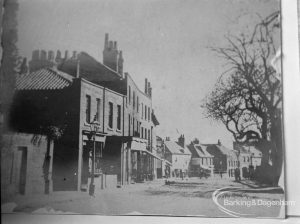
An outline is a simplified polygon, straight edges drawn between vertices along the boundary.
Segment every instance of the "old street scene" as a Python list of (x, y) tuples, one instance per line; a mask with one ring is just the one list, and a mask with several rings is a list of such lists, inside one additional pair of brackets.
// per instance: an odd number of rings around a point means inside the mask
[(74, 1), (71, 6), (68, 1), (22, 1), (12, 0), (6, 2), (4, 16), (7, 25), (3, 31), (3, 57), (1, 67), (1, 75), (4, 86), (1, 90), (1, 213), (60, 214), (146, 215), (198, 216), (215, 217), (285, 217), (283, 164), (282, 99), (280, 41), (280, 1), (180, 1), (143, 1), (129, 0), (130, 4), (123, 1)]

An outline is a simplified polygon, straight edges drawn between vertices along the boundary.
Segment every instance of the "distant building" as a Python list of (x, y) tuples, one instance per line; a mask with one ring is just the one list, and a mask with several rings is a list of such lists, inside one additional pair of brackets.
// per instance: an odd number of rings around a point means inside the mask
[(191, 153), (185, 144), (185, 139), (184, 135), (181, 135), (178, 140), (177, 142), (173, 141), (172, 141), (168, 138), (166, 139), (164, 143), (165, 147), (165, 159), (171, 163), (172, 164), (171, 168), (170, 173), (172, 177), (180, 177), (180, 174), (183, 174), (183, 176), (187, 176), (188, 175), (191, 158)]
[(208, 153), (214, 156), (213, 158), (214, 172), (215, 174), (219, 174), (226, 177), (234, 177), (234, 171), (239, 165), (238, 158), (236, 152), (233, 150), (229, 149), (222, 145), (220, 140), (219, 139), (217, 144), (202, 144), (207, 147), (206, 149)]
[(161, 137), (157, 136), (156, 137), (156, 153), (157, 157), (162, 158), (156, 161), (157, 179), (158, 178), (166, 177), (166, 170), (170, 171), (171, 163), (167, 160), (165, 158), (165, 154), (164, 141)]
[(202, 172), (204, 170), (209, 171), (210, 174), (213, 175), (214, 168), (213, 161), (214, 156), (208, 153), (207, 150), (207, 146), (200, 144), (196, 144), (192, 142), (192, 143), (187, 146), (191, 153), (192, 153), (190, 170), (190, 174), (193, 176), (195, 176), (199, 177), (201, 171)]
[(258, 167), (261, 166), (262, 156), (262, 155), (261, 151), (257, 149), (254, 145), (241, 144), (234, 142), (233, 145), (234, 149), (239, 155), (240, 167), (242, 172), (242, 176), (245, 177), (247, 177), (247, 173), (249, 172), (249, 167), (252, 166), (254, 170)]

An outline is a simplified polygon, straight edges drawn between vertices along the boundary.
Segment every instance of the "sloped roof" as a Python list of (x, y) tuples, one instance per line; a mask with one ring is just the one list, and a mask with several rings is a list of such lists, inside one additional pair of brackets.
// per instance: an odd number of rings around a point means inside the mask
[(227, 148), (225, 146), (217, 144), (202, 144), (207, 147), (207, 151), (211, 154), (215, 156), (215, 155), (219, 154), (223, 154), (224, 155), (236, 157), (237, 156), (235, 151)]
[(171, 141), (165, 141), (165, 144), (168, 150), (173, 154), (184, 154), (189, 155), (192, 153), (185, 147), (180, 146), (177, 142)]
[(80, 52), (77, 59), (70, 58), (61, 62), (58, 67), (61, 71), (65, 72), (75, 77), (77, 76), (78, 60), (79, 62), (79, 72), (81, 77), (89, 81), (108, 88), (122, 94), (126, 94), (127, 88), (126, 84), (125, 79), (121, 77), (121, 75), (112, 69), (98, 61), (92, 56), (85, 52)]
[(16, 89), (19, 90), (51, 90), (62, 89), (67, 87), (71, 85), (73, 78), (73, 77), (63, 72), (50, 68), (44, 68), (33, 72), (25, 74), (17, 75), (16, 78)]
[(213, 155), (211, 155), (211, 154), (207, 152), (207, 146), (200, 144), (196, 144), (198, 145), (194, 145), (194, 147), (196, 151), (197, 154), (201, 157), (213, 157)]

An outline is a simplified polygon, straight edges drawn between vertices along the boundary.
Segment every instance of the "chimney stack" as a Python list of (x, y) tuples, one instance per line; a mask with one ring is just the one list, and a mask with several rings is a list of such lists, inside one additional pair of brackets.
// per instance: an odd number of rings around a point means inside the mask
[(181, 137), (178, 138), (178, 144), (182, 147), (184, 148), (185, 146), (185, 138), (183, 134), (179, 136)]
[(151, 86), (150, 82), (148, 82), (147, 94), (150, 98), (150, 92)]
[(145, 82), (145, 94), (148, 95), (148, 81), (146, 77)]
[(150, 87), (149, 90), (149, 95), (151, 99), (152, 96), (152, 87)]
[(122, 77), (123, 77), (123, 63), (124, 59), (123, 58), (122, 51), (118, 51), (117, 42), (118, 41), (115, 41), (109, 40), (109, 36), (106, 32), (105, 36), (105, 40), (103, 54), (103, 64), (107, 66), (116, 72)]
[(77, 61), (76, 74), (76, 78), (79, 78), (80, 76), (80, 61), (77, 57)]
[(73, 51), (72, 59), (74, 59), (74, 61), (77, 57), (77, 52), (75, 51)]
[(109, 34), (107, 33), (105, 33), (105, 38), (104, 49), (107, 49), (108, 48)]
[(55, 61), (56, 63), (60, 63), (62, 59), (61, 55), (61, 51), (59, 50), (57, 50)]
[(123, 76), (123, 65), (124, 61), (122, 53), (122, 51), (119, 52), (118, 65), (118, 72), (121, 76), (122, 78)]
[(20, 67), (20, 72), (18, 73), (23, 74), (24, 74), (28, 72), (27, 60), (26, 56), (25, 59), (24, 57), (22, 63)]
[(65, 52), (65, 56), (64, 58), (66, 61), (69, 57), (69, 54), (67, 49)]
[(40, 51), (38, 50), (34, 50), (32, 53), (32, 60), (39, 60), (40, 56)]
[(48, 53), (48, 61), (49, 61), (53, 62), (54, 60), (54, 52), (51, 50), (49, 50)]
[(113, 41), (109, 41), (109, 49), (112, 50), (113, 48)]
[(220, 146), (221, 146), (221, 142), (219, 138), (218, 141), (218, 143), (216, 143)]
[(45, 61), (47, 60), (47, 54), (45, 50), (41, 50), (40, 59), (40, 60)]

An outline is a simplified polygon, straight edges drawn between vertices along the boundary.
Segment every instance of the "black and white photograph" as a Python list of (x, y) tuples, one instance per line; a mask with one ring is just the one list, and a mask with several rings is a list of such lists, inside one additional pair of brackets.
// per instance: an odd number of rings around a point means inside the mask
[(1, 214), (31, 214), (40, 216), (52, 214), (68, 215), (73, 214), (111, 216), (165, 216), (225, 218), (286, 218), (286, 206), (294, 206), (296, 202), (286, 198), (283, 77), (282, 60), (282, 17), (281, 0), (56, 0), (4, 0), (2, 5), (0, 122), (1, 134)]

